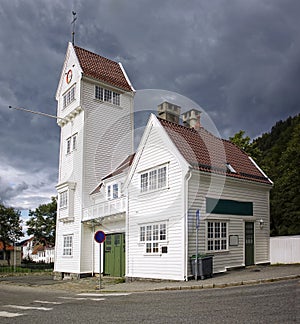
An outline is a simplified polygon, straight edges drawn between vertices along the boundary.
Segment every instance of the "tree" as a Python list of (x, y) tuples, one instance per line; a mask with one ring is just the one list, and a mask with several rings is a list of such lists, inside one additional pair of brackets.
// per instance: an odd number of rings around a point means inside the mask
[(44, 244), (55, 245), (55, 231), (57, 211), (57, 205), (56, 198), (52, 197), (51, 202), (47, 204), (43, 204), (34, 210), (30, 210), (29, 213), (30, 219), (25, 223), (28, 227), (27, 232), (28, 235), (33, 235), (36, 241)]
[[(21, 226), (22, 221), (20, 217), (20, 211), (17, 211), (11, 207), (6, 207), (2, 204), (0, 204), (0, 241), (3, 245), (3, 249), (6, 255), (6, 250), (7, 248), (11, 243), (15, 242), (20, 239), (24, 235), (22, 231), (22, 224)], [(8, 265), (10, 265), (10, 258), (7, 258)]]
[(249, 136), (245, 136), (245, 131), (243, 130), (238, 131), (233, 137), (229, 137), (229, 140), (236, 145), (241, 149), (255, 160), (257, 161), (260, 157), (261, 156), (261, 152), (259, 148), (257, 147), (256, 142), (251, 142), (251, 140)]

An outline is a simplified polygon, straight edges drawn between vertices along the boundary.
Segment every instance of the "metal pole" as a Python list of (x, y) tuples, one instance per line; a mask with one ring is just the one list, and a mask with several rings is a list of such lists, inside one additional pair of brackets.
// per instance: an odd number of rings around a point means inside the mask
[(100, 249), (99, 256), (99, 290), (101, 290), (101, 242), (99, 245), (99, 251)]

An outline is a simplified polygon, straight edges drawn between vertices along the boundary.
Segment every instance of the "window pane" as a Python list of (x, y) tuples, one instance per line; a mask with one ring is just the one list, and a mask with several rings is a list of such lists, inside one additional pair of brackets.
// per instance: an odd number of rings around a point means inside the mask
[(159, 251), (158, 243), (153, 243), (153, 253), (158, 253)]
[(150, 225), (149, 224), (146, 228), (146, 239), (147, 241), (151, 241), (152, 239), (152, 226)]
[(153, 225), (153, 241), (157, 241), (159, 237), (159, 225)]
[(120, 94), (113, 92), (113, 104), (120, 106)]
[(76, 148), (77, 141), (77, 137), (75, 134), (73, 137), (73, 145), (72, 149), (75, 150)]
[(71, 152), (71, 138), (70, 138), (68, 139), (67, 140), (67, 154)]
[(141, 242), (145, 241), (145, 226), (141, 226), (143, 227), (140, 227), (140, 240)]
[(104, 89), (104, 101), (111, 102), (112, 100), (112, 92), (110, 90), (106, 89)]
[(157, 187), (157, 170), (154, 170), (149, 172), (149, 190), (155, 190)]
[(215, 225), (215, 238), (219, 238), (220, 236), (220, 223), (216, 222)]
[(160, 240), (166, 240), (166, 224), (160, 224)]
[(151, 247), (152, 243), (146, 243), (146, 253), (151, 253)]
[(103, 100), (103, 88), (98, 86), (96, 86), (95, 89), (95, 98), (101, 100)]
[(114, 199), (118, 198), (118, 184), (114, 184), (113, 187), (113, 197)]
[(166, 187), (166, 167), (162, 167), (164, 168), (159, 168), (158, 171), (158, 188), (162, 188)]
[(146, 192), (148, 189), (148, 173), (143, 173), (145, 174), (141, 174), (141, 192)]

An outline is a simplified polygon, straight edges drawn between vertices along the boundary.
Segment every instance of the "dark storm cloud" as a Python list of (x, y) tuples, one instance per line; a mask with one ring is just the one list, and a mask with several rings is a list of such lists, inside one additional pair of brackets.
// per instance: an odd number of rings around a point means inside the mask
[[(0, 84), (0, 175), (7, 184), (0, 189), (3, 196), (11, 197), (10, 203), (35, 207), (38, 201), (42, 202), (54, 194), (57, 177), (59, 141), (59, 128), (54, 120), (7, 109), (9, 105), (56, 114), (55, 94), (68, 42), (71, 38), (72, 9), (77, 12), (75, 42), (80, 46), (115, 60), (121, 61), (136, 89), (163, 89), (176, 92), (194, 101), (210, 115), (221, 135), (227, 137), (243, 128), (251, 138), (267, 131), (277, 121), (299, 113), (300, 91), (300, 58), (299, 24), (300, 2), (289, 0), (254, 0), (250, 1), (234, 0), (197, 1), (167, 0), (163, 1), (135, 0), (79, 0), (67, 1), (3, 0), (0, 4), (0, 59), (1, 65)], [(29, 185), (22, 191), (14, 191), (7, 178), (15, 174), (15, 183)], [(137, 120), (145, 120), (144, 114), (140, 114)], [(146, 110), (157, 109), (144, 104)], [(38, 179), (34, 179), (34, 174), (38, 174)], [(42, 196), (38, 188), (44, 190)]]

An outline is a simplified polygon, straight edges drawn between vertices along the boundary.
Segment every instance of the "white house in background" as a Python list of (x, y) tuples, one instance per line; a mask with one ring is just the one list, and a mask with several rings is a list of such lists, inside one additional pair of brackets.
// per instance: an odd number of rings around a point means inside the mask
[(54, 255), (55, 248), (52, 246), (46, 245), (46, 246), (42, 244), (35, 241), (33, 236), (31, 237), (22, 244), (22, 259), (25, 260), (32, 260), (32, 261), (37, 263), (42, 262), (49, 263), (53, 263), (55, 254)]
[[(214, 254), (213, 262), (214, 272), (221, 272), (229, 268), (269, 262), (269, 192), (273, 184), (252, 159), (230, 142), (216, 137), (200, 126), (200, 112), (193, 109), (183, 114), (184, 126), (179, 125), (180, 107), (166, 102), (158, 106), (159, 118), (151, 115), (137, 151), (133, 155), (133, 103), (134, 91), (122, 65), (80, 48), (69, 44), (56, 96), (58, 103), (58, 123), (61, 127), (61, 136), (58, 192), (59, 198), (56, 237), (55, 268), (56, 278), (77, 277), (99, 273), (99, 248), (102, 248), (102, 272), (107, 275), (134, 278), (148, 278), (186, 280), (191, 276), (190, 257), (196, 253), (196, 210), (200, 215), (198, 252)], [(99, 229), (107, 234), (105, 243), (100, 245), (94, 241), (94, 235)]]

